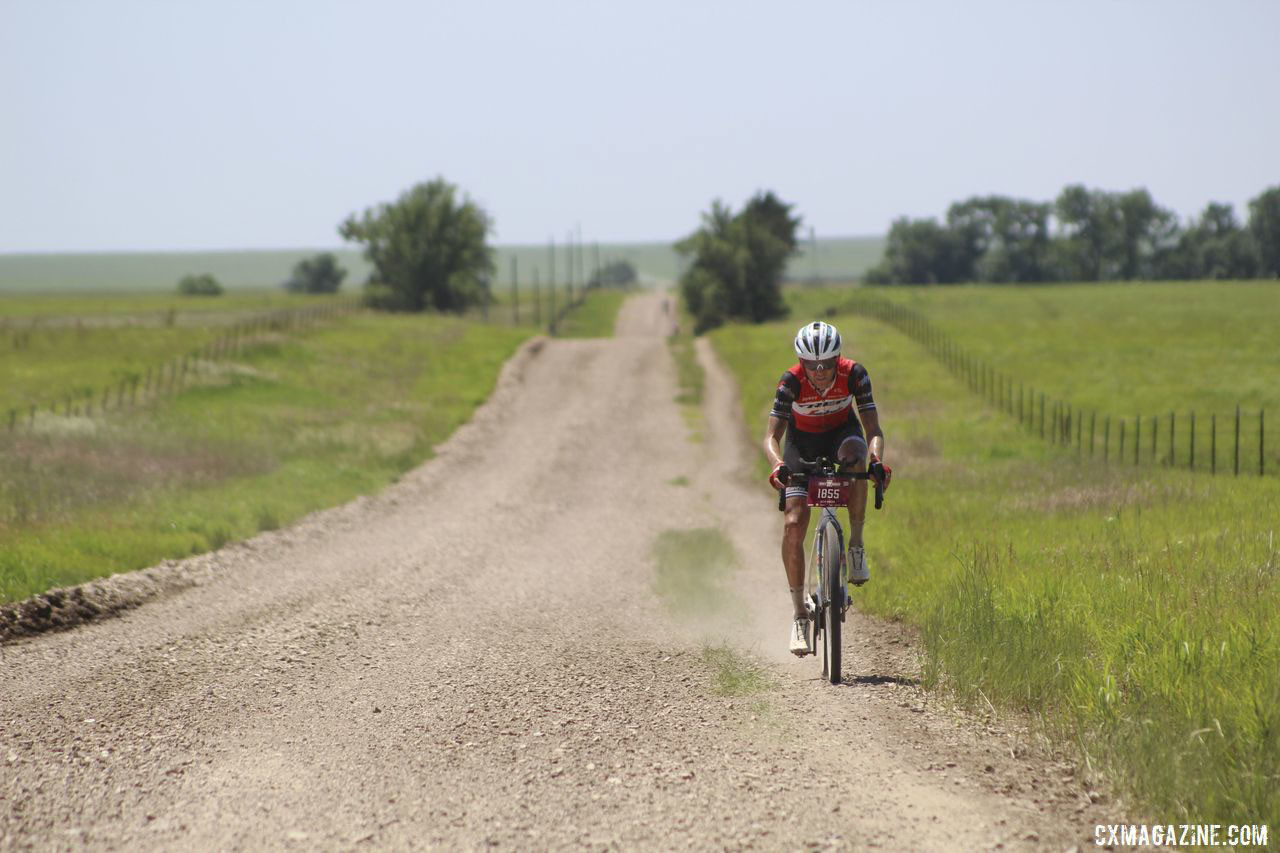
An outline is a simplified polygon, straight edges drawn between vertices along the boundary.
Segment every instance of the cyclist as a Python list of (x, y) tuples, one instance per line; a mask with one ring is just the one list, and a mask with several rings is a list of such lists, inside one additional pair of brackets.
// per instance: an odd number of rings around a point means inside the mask
[[(841, 337), (834, 326), (817, 320), (800, 328), (793, 345), (800, 361), (782, 374), (768, 421), (763, 449), (772, 469), (769, 480), (774, 489), (785, 489), (785, 522), (781, 552), (793, 606), (793, 622), (789, 643), (790, 651), (800, 657), (811, 652), (807, 642), (807, 617), (804, 588), (804, 541), (810, 517), (802, 459), (813, 460), (823, 455), (861, 473), (871, 467), (887, 488), (891, 470), (880, 462), (883, 455), (883, 436), (866, 368), (857, 362), (841, 356)], [(847, 509), (849, 519), (848, 578), (854, 585), (861, 585), (870, 579), (862, 540), (867, 496), (867, 480), (854, 480)], [(785, 432), (785, 450), (780, 446)]]

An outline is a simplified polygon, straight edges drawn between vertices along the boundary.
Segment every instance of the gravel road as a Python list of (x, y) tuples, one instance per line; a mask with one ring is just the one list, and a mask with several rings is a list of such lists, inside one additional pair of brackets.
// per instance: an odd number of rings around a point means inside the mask
[[(490, 401), (426, 463), (385, 491), (212, 554), (113, 580), (147, 601), (112, 618), (0, 645), (0, 849), (407, 849), (456, 848), (729, 849), (757, 848), (1063, 849), (1089, 843), (1107, 808), (1066, 763), (1013, 723), (974, 720), (948, 710), (918, 687), (913, 638), (904, 628), (856, 616), (847, 630), (844, 686), (820, 681), (820, 663), (786, 654), (788, 603), (778, 552), (780, 519), (767, 492), (744, 475), (755, 440), (742, 436), (730, 383), (705, 346), (698, 351), (708, 370), (705, 442), (694, 443), (679, 412), (660, 296), (646, 293), (627, 301), (613, 340), (533, 340), (508, 364)], [(665, 531), (718, 527), (736, 551), (736, 572), (718, 608), (692, 616), (655, 593), (654, 541)], [(748, 696), (718, 694), (710, 647), (723, 647), (762, 670), (764, 686)], [(869, 554), (874, 562), (874, 519), (868, 525)]]

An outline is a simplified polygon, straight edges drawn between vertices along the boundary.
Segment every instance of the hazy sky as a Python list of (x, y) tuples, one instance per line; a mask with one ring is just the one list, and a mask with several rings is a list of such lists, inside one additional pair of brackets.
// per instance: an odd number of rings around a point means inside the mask
[(586, 240), (666, 240), (689, 232), (715, 197), (737, 206), (759, 188), (774, 189), (822, 236), (883, 233), (896, 215), (941, 216), (952, 200), (993, 192), (1049, 201), (1068, 182), (1115, 190), (1145, 185), (1160, 203), (1187, 217), (1212, 200), (1233, 202), (1242, 218), (1247, 200), (1280, 181), (1280, 1), (1200, 1), (836, 2), (413, 2), (248, 2), (0, 0), (0, 251), (317, 247), (341, 245), (335, 226), (349, 213), (392, 198), (418, 181), (442, 175), (478, 200), (494, 218), (500, 243), (559, 241), (578, 223)]

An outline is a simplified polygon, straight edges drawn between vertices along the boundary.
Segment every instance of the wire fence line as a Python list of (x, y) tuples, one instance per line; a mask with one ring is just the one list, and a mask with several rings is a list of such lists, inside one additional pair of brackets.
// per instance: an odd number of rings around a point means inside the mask
[(1169, 411), (1124, 417), (1072, 405), (1070, 401), (1056, 398), (973, 355), (918, 312), (874, 295), (858, 295), (842, 308), (895, 327), (920, 344), (986, 402), (1018, 420), (1025, 429), (1053, 445), (1075, 450), (1077, 456), (1100, 459), (1104, 464), (1129, 465), (1151, 464), (1216, 474), (1275, 473), (1276, 465), (1267, 466), (1265, 409), (1243, 410), (1238, 404), (1232, 414)]
[[(361, 296), (351, 296), (322, 306), (264, 311), (239, 320), (228, 326), (225, 332), (198, 349), (105, 385), (99, 391), (83, 389), (50, 397), (43, 403), (9, 408), (0, 428), (12, 433), (23, 429), (34, 430), (41, 417), (92, 417), (134, 408), (181, 391), (204, 377), (221, 362), (238, 355), (265, 335), (299, 331), (354, 314), (364, 308)], [(544, 296), (535, 270), (532, 292), (526, 297), (525, 316), (538, 328), (543, 328), (545, 298), (546, 332), (554, 336), (568, 314), (582, 305), (590, 291), (600, 286), (596, 280), (575, 287), (572, 280), (562, 283), (564, 294), (558, 294), (555, 282), (548, 282)], [(522, 321), (520, 297), (513, 261), (513, 281), (510, 296), (510, 322), (517, 325)], [(480, 313), (482, 322), (507, 321), (497, 302), (487, 298), (482, 304)], [(14, 332), (27, 336), (41, 324), (36, 318), (30, 328)], [(175, 325), (172, 308), (164, 325)], [(25, 346), (15, 338), (15, 349)]]
[(6, 427), (11, 433), (23, 428), (34, 430), (40, 417), (91, 417), (138, 407), (162, 397), (171, 396), (204, 377), (221, 362), (242, 352), (268, 335), (301, 331), (361, 311), (361, 302), (357, 296), (325, 305), (296, 309), (278, 309), (261, 313), (233, 324), (221, 335), (195, 350), (106, 385), (99, 392), (92, 390), (70, 393), (51, 398), (46, 403), (8, 409)]

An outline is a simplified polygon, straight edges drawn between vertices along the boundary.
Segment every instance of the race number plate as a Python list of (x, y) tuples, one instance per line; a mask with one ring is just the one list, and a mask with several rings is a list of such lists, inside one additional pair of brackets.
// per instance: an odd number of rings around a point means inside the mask
[(850, 484), (848, 479), (833, 477), (811, 477), (809, 482), (808, 505), (822, 507), (842, 507), (848, 505)]

